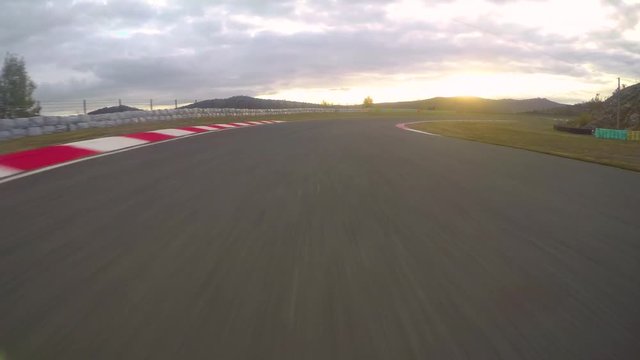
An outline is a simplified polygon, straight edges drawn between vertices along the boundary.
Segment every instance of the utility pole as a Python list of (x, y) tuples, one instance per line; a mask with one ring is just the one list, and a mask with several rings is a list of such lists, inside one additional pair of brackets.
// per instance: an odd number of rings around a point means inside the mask
[(153, 108), (153, 101), (154, 100), (150, 99), (150, 104), (149, 102), (150, 106), (150, 109), (152, 112)]
[(87, 111), (86, 100), (83, 100), (83, 110), (85, 116), (87, 113)]
[(178, 105), (177, 100), (178, 99), (174, 100), (175, 108), (176, 110), (178, 107)]
[(122, 105), (121, 99), (118, 99), (118, 106), (121, 107)]
[(621, 98), (621, 94), (620, 81), (620, 77), (618, 77), (617, 99), (617, 129), (620, 129), (620, 116)]

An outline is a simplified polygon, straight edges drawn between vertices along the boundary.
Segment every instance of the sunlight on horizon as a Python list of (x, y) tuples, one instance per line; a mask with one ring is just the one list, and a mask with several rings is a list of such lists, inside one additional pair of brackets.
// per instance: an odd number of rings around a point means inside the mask
[[(579, 49), (596, 52), (602, 47), (601, 39), (589, 35), (595, 31), (614, 31), (617, 25), (615, 8), (597, 0), (586, 0), (580, 3), (580, 16), (567, 16), (575, 11), (575, 3), (546, 0), (524, 0), (512, 2), (499, 2), (484, 0), (452, 1), (431, 4), (416, 0), (402, 0), (383, 7), (386, 18), (398, 23), (410, 23), (426, 27), (422, 30), (417, 26), (396, 41), (407, 45), (425, 41), (424, 34), (428, 32), (437, 37), (441, 30), (444, 35), (453, 24), (462, 28), (454, 37), (444, 37), (463, 49), (477, 49), (441, 64), (442, 69), (433, 68), (414, 69), (405, 74), (395, 72), (363, 74), (352, 74), (331, 88), (324, 88), (319, 84), (315, 86), (293, 86), (264, 93), (257, 97), (269, 99), (284, 99), (316, 103), (324, 101), (336, 104), (358, 104), (367, 96), (372, 96), (376, 102), (410, 101), (436, 97), (470, 96), (494, 99), (511, 98), (515, 99), (544, 98), (565, 103), (575, 103), (589, 100), (598, 93), (608, 95), (615, 87), (616, 74), (607, 69), (597, 68), (587, 61), (575, 63), (563, 55)], [(504, 61), (504, 54), (495, 54), (495, 60), (487, 59), (482, 44), (503, 44), (514, 52), (537, 54), (540, 60), (529, 62)], [(522, 34), (512, 33), (513, 29), (520, 31), (531, 29), (533, 39), (557, 39), (558, 47), (551, 52), (547, 52), (532, 41), (513, 40)], [(640, 38), (640, 24), (619, 34), (622, 40), (633, 41)], [(484, 24), (477, 19), (492, 19)], [(435, 46), (446, 46), (435, 42)]]
[[(545, 98), (558, 102), (571, 103), (580, 102), (572, 99), (588, 99), (593, 97), (596, 93), (607, 94), (608, 89), (613, 89), (615, 79), (613, 75), (602, 79), (602, 85), (595, 85), (590, 81), (585, 80), (581, 81), (572, 77), (539, 73), (523, 74), (519, 73), (458, 72), (445, 75), (437, 79), (424, 80), (407, 78), (403, 80), (374, 81), (368, 86), (343, 84), (340, 88), (329, 89), (321, 88), (293, 88), (281, 90), (270, 94), (263, 94), (256, 96), (265, 99), (283, 99), (314, 103), (320, 103), (324, 101), (338, 105), (360, 104), (366, 96), (371, 96), (376, 103), (421, 100), (436, 97), (478, 97), (490, 99), (510, 99)], [(366, 80), (354, 81), (354, 84), (364, 84)]]

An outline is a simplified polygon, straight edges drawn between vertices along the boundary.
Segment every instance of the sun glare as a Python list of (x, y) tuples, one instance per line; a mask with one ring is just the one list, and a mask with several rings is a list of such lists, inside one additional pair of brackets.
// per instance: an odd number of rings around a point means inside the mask
[[(341, 105), (358, 104), (367, 96), (371, 96), (376, 103), (425, 99), (440, 96), (448, 97), (463, 96), (496, 99), (507, 98), (520, 99), (531, 98), (533, 93), (560, 101), (576, 102), (567, 98), (568, 93), (578, 98), (588, 98), (603, 90), (587, 81), (559, 75), (536, 73), (525, 74), (514, 73), (457, 72), (444, 75), (436, 79), (429, 79), (393, 77), (374, 81), (365, 86), (366, 81), (354, 79), (352, 85), (344, 84), (334, 89), (297, 87), (259, 96), (260, 98), (275, 99), (287, 99), (306, 102), (319, 103), (323, 101)], [(582, 89), (580, 93), (576, 93), (574, 89)]]

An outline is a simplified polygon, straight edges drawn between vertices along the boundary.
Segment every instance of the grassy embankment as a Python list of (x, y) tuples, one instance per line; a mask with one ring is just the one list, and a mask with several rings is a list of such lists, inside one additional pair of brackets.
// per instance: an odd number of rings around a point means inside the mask
[(412, 128), (446, 136), (517, 148), (591, 162), (632, 170), (640, 171), (640, 142), (598, 139), (592, 136), (584, 135), (577, 135), (555, 131), (552, 127), (555, 121), (551, 119), (524, 115), (499, 116), (503, 121), (479, 121), (471, 118), (467, 121), (438, 121), (411, 125)]

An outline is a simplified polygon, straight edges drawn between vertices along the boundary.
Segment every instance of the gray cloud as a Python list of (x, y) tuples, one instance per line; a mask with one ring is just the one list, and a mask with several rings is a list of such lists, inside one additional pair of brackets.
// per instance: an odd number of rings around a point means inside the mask
[[(237, 0), (233, 1), (186, 1), (159, 6), (143, 1), (28, 1), (4, 0), (0, 13), (0, 50), (18, 53), (24, 56), (34, 79), (39, 85), (37, 96), (43, 99), (70, 99), (128, 97), (206, 98), (239, 94), (273, 93), (286, 87), (345, 88), (344, 80), (362, 73), (380, 79), (395, 74), (415, 73), (417, 77), (428, 78), (461, 64), (472, 62), (500, 71), (555, 74), (597, 81), (592, 69), (609, 73), (619, 73), (630, 78), (640, 78), (640, 45), (621, 38), (617, 32), (634, 28), (638, 23), (639, 5), (630, 5), (620, 0), (605, 1), (605, 5), (613, 10), (618, 27), (614, 30), (588, 29), (580, 36), (562, 36), (544, 33), (544, 24), (535, 27), (471, 17), (440, 23), (417, 19), (395, 21), (388, 17), (384, 9), (394, 1), (335, 0), (307, 1), (307, 7), (296, 6), (296, 1)], [(450, 0), (424, 2), (432, 5), (454, 2)], [(582, 46), (586, 41), (598, 44), (595, 49)], [(493, 0), (498, 5), (510, 2)]]

